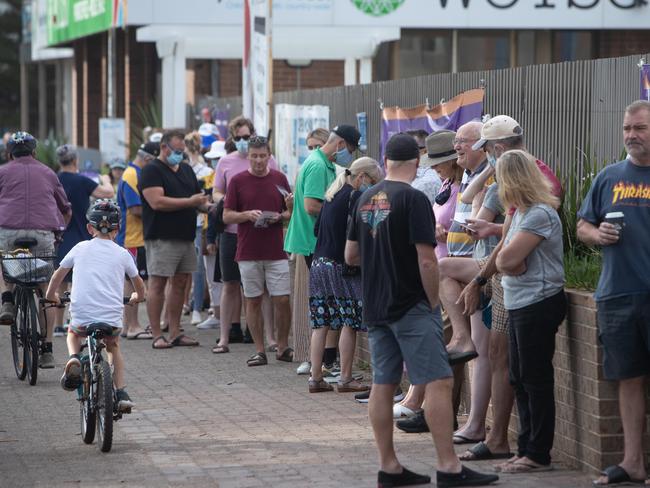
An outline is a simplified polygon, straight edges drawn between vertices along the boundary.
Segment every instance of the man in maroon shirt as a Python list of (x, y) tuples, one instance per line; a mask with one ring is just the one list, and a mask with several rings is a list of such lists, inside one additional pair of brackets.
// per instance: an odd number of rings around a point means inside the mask
[[(233, 177), (230, 181), (225, 198), (223, 219), (226, 224), (238, 224), (236, 260), (239, 266), (246, 303), (246, 317), (257, 352), (246, 362), (250, 366), (267, 365), (264, 343), (263, 321), (261, 309), (262, 297), (266, 286), (273, 303), (278, 346), (276, 359), (291, 362), (293, 358), (293, 350), (287, 346), (290, 326), (290, 287), (288, 258), (283, 249), (283, 221), (288, 221), (291, 215), (292, 197), (289, 184), (284, 174), (269, 168), (270, 149), (267, 139), (262, 137), (251, 137), (248, 148), (249, 169)], [(224, 349), (228, 346), (216, 346)]]
[[(0, 167), (0, 250), (11, 251), (18, 247), (15, 241), (25, 241), (31, 239), (37, 241), (30, 249), (34, 255), (53, 256), (55, 239), (54, 232), (64, 230), (72, 217), (71, 206), (57, 175), (48, 167), (34, 158), (37, 142), (35, 138), (26, 132), (17, 132), (10, 137), (6, 146), (10, 162)], [(2, 293), (2, 306), (0, 310), (0, 324), (11, 325), (14, 320), (15, 310), (12, 289), (5, 284), (4, 280), (0, 279), (0, 286)], [(43, 368), (51, 368), (55, 367), (52, 351), (54, 312), (51, 308), (48, 312), (46, 342), (39, 360), (39, 366)]]

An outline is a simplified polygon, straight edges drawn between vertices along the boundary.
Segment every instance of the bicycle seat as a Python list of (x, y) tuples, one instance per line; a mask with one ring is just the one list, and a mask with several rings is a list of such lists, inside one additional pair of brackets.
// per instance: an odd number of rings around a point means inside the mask
[(30, 249), (35, 246), (38, 245), (38, 241), (34, 238), (26, 237), (24, 238), (19, 238), (14, 241), (14, 245), (18, 248), (23, 249)]
[(92, 334), (96, 334), (101, 337), (108, 336), (112, 336), (113, 332), (113, 328), (110, 324), (98, 322), (90, 324), (86, 328), (86, 332), (88, 335)]

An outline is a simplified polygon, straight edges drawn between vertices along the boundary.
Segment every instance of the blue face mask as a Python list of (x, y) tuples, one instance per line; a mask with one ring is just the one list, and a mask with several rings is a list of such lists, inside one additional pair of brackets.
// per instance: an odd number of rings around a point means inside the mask
[(248, 152), (248, 141), (243, 139), (238, 140), (240, 141), (235, 141), (235, 145), (237, 150), (240, 154), (247, 154)]
[(172, 151), (172, 152), (167, 158), (167, 163), (172, 166), (176, 166), (178, 165), (183, 161), (184, 157), (183, 151)]
[(337, 150), (336, 156), (335, 163), (340, 166), (347, 168), (350, 166), (353, 161), (353, 156), (351, 152), (345, 147), (338, 151)]
[(497, 162), (497, 158), (493, 155), (488, 153), (487, 158), (489, 164), (494, 168), (496, 167)]

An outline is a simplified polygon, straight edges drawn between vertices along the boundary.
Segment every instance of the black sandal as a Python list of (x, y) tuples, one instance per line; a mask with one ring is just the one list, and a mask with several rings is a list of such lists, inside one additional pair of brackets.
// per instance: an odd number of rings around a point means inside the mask
[(293, 350), (291, 347), (287, 347), (280, 355), (276, 355), (276, 359), (280, 361), (289, 362), (293, 362)]
[(267, 357), (265, 353), (263, 352), (259, 352), (250, 357), (247, 361), (247, 365), (250, 366), (256, 366), (267, 365), (268, 363)]

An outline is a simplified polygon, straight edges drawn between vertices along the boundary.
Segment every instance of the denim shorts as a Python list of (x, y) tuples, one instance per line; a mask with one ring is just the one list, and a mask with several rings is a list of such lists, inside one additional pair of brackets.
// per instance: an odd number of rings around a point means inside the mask
[(440, 308), (436, 307), (433, 312), (427, 302), (422, 301), (409, 310), (402, 318), (395, 322), (380, 326), (373, 325), (368, 328), (368, 334), (373, 372), (373, 384), (400, 384), (403, 370), (403, 364), (405, 362), (411, 384), (427, 384), (433, 381), (452, 376), (452, 371), (448, 361), (448, 356), (443, 337), (443, 328)]
[(650, 294), (645, 293), (614, 298), (597, 302), (599, 339), (603, 346), (603, 369), (605, 378), (609, 380), (618, 380), (629, 379), (644, 376), (650, 373)]

